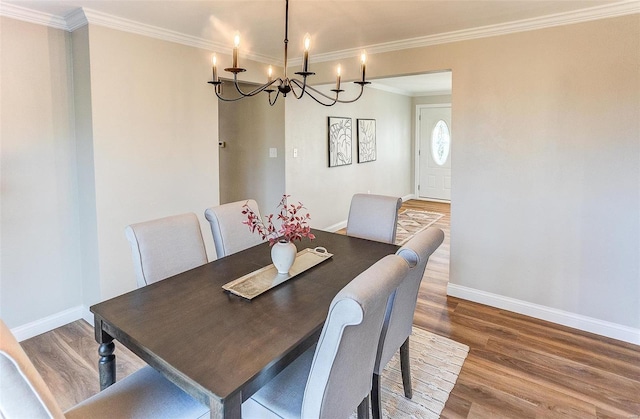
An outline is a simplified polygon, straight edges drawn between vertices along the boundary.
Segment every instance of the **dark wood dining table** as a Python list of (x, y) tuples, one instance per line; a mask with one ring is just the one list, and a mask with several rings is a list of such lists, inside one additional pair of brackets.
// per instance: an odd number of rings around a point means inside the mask
[(236, 296), (223, 290), (221, 285), (271, 264), (269, 245), (264, 243), (92, 306), (95, 322), (95, 333), (99, 348), (99, 367), (101, 388), (106, 388), (115, 381), (114, 339), (132, 351), (151, 366), (192, 396), (211, 408), (211, 418), (240, 418), (242, 403), (301, 354), (317, 342), (332, 299), (350, 281), (383, 257), (396, 251), (398, 246), (314, 230), (316, 240), (296, 242), (298, 250), (323, 246), (334, 256), (251, 300)]

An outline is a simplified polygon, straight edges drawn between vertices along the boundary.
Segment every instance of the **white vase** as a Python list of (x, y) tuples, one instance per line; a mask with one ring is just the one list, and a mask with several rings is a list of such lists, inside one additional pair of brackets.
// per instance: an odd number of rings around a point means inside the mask
[(280, 240), (272, 246), (271, 251), (271, 255), (272, 261), (276, 268), (279, 274), (287, 274), (289, 271), (295, 260), (297, 252), (296, 246), (292, 243), (288, 241), (284, 240)]

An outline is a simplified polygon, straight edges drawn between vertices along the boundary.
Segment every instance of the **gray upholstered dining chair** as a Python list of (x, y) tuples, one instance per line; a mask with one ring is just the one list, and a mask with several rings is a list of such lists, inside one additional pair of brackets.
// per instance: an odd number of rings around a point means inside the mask
[(207, 263), (207, 256), (199, 221), (194, 213), (187, 213), (130, 225), (125, 228), (125, 235), (130, 243), (138, 287), (147, 285)]
[(188, 418), (200, 418), (209, 416), (209, 409), (176, 386), (150, 367), (145, 367), (68, 410), (63, 412), (41, 376), (7, 326), (0, 319), (0, 417), (5, 419), (40, 418), (151, 418), (155, 417)]
[(209, 221), (214, 241), (217, 257), (220, 258), (235, 253), (263, 242), (258, 234), (252, 233), (247, 225), (241, 223), (248, 218), (242, 213), (245, 202), (259, 217), (260, 215), (258, 205), (255, 200), (250, 199), (220, 205), (206, 209), (205, 214), (205, 218)]
[(428, 228), (413, 237), (395, 253), (404, 258), (411, 268), (405, 279), (401, 283), (390, 303), (390, 310), (385, 318), (378, 347), (374, 369), (372, 393), (372, 405), (373, 419), (381, 418), (380, 379), (382, 371), (399, 348), (400, 350), (401, 371), (405, 396), (412, 399), (412, 393), (409, 354), (409, 337), (412, 332), (413, 318), (419, 289), (429, 258), (444, 240), (444, 232), (437, 228)]
[(243, 417), (318, 418), (347, 418), (357, 409), (359, 418), (368, 417), (371, 380), (378, 342), (390, 295), (394, 292), (409, 270), (407, 263), (398, 255), (388, 255), (351, 281), (333, 299), (317, 345), (304, 353), (242, 405)]
[(352, 198), (347, 224), (346, 233), (349, 236), (361, 238), (393, 244), (395, 240), (398, 215), (398, 211), (402, 204), (401, 198), (380, 195), (368, 194), (355, 194)]

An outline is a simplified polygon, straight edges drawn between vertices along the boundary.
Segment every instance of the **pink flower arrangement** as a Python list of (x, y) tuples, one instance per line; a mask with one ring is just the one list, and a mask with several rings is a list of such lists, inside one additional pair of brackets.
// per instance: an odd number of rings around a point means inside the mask
[(270, 246), (281, 240), (285, 240), (289, 242), (307, 237), (311, 240), (316, 239), (307, 223), (310, 218), (310, 214), (305, 212), (306, 208), (299, 201), (297, 205), (292, 204), (288, 204), (287, 199), (291, 196), (285, 194), (278, 205), (279, 211), (277, 218), (281, 223), (280, 229), (276, 229), (273, 223), (274, 214), (267, 215), (265, 223), (246, 203), (243, 206), (242, 214), (247, 215), (247, 220), (242, 223), (248, 226), (251, 232), (257, 232), (263, 240), (269, 239)]

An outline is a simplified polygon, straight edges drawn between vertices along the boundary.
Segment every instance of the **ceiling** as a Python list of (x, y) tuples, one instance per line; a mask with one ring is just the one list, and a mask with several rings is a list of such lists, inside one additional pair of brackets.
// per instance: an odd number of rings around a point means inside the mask
[[(362, 48), (370, 51), (432, 37), (533, 20), (615, 5), (633, 3), (607, 0), (374, 0), (291, 0), (289, 6), (289, 60), (302, 56), (302, 40), (306, 32), (312, 36), (311, 58), (348, 52), (351, 57)], [(3, 3), (45, 13), (65, 19), (81, 8), (99, 15), (156, 28), (202, 40), (226, 53), (230, 51), (236, 31), (241, 35), (241, 53), (276, 63), (282, 62), (283, 51), (285, 4), (282, 0), (33, 0), (2, 0)], [(410, 95), (426, 88), (417, 85), (416, 77), (406, 77), (394, 82), (392, 89), (408, 90)], [(439, 86), (430, 88), (434, 91), (442, 89), (442, 75), (434, 75)]]

